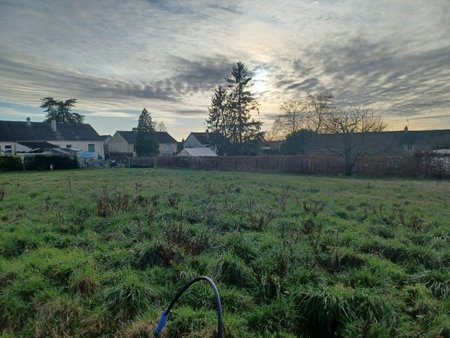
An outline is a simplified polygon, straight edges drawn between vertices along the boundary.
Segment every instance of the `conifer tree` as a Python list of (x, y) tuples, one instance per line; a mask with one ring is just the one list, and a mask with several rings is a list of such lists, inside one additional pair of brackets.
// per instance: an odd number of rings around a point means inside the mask
[(150, 113), (144, 108), (141, 113), (138, 121), (138, 125), (136, 129), (137, 133), (136, 141), (136, 145), (135, 149), (138, 156), (154, 156), (158, 155), (159, 151), (159, 145), (156, 138), (156, 135)]
[(220, 85), (215, 89), (209, 109), (209, 115), (207, 121), (207, 127), (209, 132), (214, 134), (213, 143), (223, 153), (235, 154), (254, 153), (256, 150), (258, 141), (263, 140), (263, 132), (261, 132), (262, 122), (256, 121), (251, 116), (253, 112), (259, 113), (258, 103), (250, 91), (251, 86), (253, 85), (251, 76), (248, 74), (248, 70), (242, 62), (238, 62), (232, 69), (231, 74), (226, 78), (227, 84), (227, 89)]
[(231, 123), (229, 130), (230, 134), (228, 138), (231, 143), (241, 144), (247, 141), (261, 140), (263, 138), (263, 134), (261, 131), (262, 122), (258, 122), (251, 118), (251, 113), (254, 112), (259, 113), (258, 103), (250, 91), (250, 87), (253, 85), (247, 69), (242, 62), (238, 62), (232, 69), (231, 75), (226, 80), (228, 84), (229, 92), (227, 103), (228, 113), (229, 119)]
[(221, 85), (219, 85), (212, 96), (211, 107), (208, 108), (209, 114), (207, 121), (206, 119), (208, 131), (211, 133), (219, 133), (223, 135), (223, 137), (227, 137), (228, 132), (227, 130), (227, 126), (229, 123), (227, 113), (227, 108), (226, 104), (227, 98), (227, 94), (225, 88)]
[(80, 124), (84, 122), (84, 116), (80, 114), (70, 111), (76, 105), (77, 99), (60, 100), (56, 100), (52, 97), (46, 97), (40, 100), (42, 103), (40, 107), (47, 113), (45, 122), (49, 122), (53, 120), (59, 123), (73, 124), (78, 123)]

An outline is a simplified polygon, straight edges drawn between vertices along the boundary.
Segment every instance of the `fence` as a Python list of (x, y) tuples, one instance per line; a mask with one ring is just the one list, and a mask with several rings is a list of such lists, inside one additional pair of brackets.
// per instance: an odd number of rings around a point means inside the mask
[(341, 159), (334, 157), (281, 156), (237, 156), (203, 157), (177, 157), (150, 157), (130, 158), (129, 163), (130, 167), (151, 167), (174, 168), (183, 168), (207, 170), (232, 171), (263, 172), (297, 173), (308, 174), (314, 173), (336, 175), (344, 172), (344, 163)]
[[(186, 168), (193, 169), (227, 171), (262, 172), (287, 173), (332, 175), (345, 175), (345, 163), (342, 158), (331, 155), (313, 156), (236, 156), (202, 157), (137, 157), (129, 158), (129, 167), (136, 167)], [(411, 177), (440, 178), (450, 178), (450, 154), (443, 155), (431, 153), (424, 153), (411, 156), (369, 156), (361, 158), (355, 164), (355, 174), (362, 176), (388, 176)]]

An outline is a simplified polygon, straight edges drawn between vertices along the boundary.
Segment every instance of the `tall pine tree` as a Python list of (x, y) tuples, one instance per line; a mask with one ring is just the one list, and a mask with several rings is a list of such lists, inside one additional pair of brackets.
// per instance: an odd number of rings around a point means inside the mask
[(137, 133), (136, 142), (136, 152), (138, 156), (154, 156), (158, 155), (159, 151), (159, 146), (150, 113), (144, 108), (141, 113), (138, 121), (138, 125), (136, 129)]
[(262, 122), (255, 121), (251, 116), (253, 112), (259, 113), (257, 100), (253, 96), (250, 90), (252, 83), (252, 79), (245, 66), (242, 62), (238, 62), (232, 69), (231, 74), (226, 78), (227, 84), (227, 89), (220, 85), (215, 89), (209, 109), (209, 115), (207, 121), (207, 127), (209, 132), (221, 137), (215, 137), (216, 142), (213, 142), (221, 152), (240, 154), (254, 152), (255, 145), (264, 138), (261, 130)]
[(247, 69), (242, 62), (238, 62), (232, 69), (230, 76), (226, 80), (228, 84), (229, 92), (227, 103), (228, 113), (231, 123), (229, 130), (230, 134), (228, 138), (231, 143), (236, 144), (243, 144), (243, 142), (260, 140), (264, 137), (261, 131), (262, 122), (257, 122), (251, 117), (251, 113), (254, 112), (259, 113), (258, 103), (250, 91), (250, 87), (253, 85)]
[(227, 94), (225, 88), (221, 85), (219, 85), (212, 96), (211, 107), (208, 108), (209, 114), (207, 121), (206, 119), (208, 131), (211, 133), (219, 133), (226, 138), (228, 133), (227, 126), (229, 124), (226, 104), (227, 100)]

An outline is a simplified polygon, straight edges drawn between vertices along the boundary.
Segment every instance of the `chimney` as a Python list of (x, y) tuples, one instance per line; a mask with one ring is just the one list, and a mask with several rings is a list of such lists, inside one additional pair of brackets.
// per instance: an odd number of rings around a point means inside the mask
[(27, 126), (31, 126), (31, 121), (30, 117), (27, 117), (26, 120), (26, 124)]
[(56, 120), (51, 120), (51, 128), (53, 132), (56, 132), (57, 131), (57, 127)]

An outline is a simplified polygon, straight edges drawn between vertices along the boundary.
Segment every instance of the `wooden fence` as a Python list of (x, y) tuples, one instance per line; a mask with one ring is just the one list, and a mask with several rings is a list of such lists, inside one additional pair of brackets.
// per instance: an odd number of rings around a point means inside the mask
[[(130, 167), (187, 168), (192, 169), (227, 171), (262, 172), (333, 175), (345, 175), (345, 164), (344, 159), (331, 155), (313, 156), (230, 156), (208, 157), (181, 157), (177, 156), (169, 157), (130, 157), (128, 163)], [(439, 155), (418, 154), (411, 156), (372, 156), (359, 159), (356, 164), (354, 174), (362, 176), (388, 176), (411, 177), (440, 178), (450, 178), (450, 155)]]

